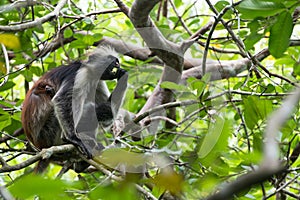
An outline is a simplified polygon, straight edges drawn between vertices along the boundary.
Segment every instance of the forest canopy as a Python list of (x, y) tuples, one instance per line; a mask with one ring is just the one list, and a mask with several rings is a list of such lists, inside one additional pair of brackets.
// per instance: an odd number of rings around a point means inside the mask
[[(299, 24), (300, 4), (298, 0), (245, 0), (239, 1), (191, 0), (29, 0), (2, 0), (0, 4), (0, 109), (0, 193), (3, 199), (143, 199), (205, 199), (209, 200), (226, 199), (300, 199), (300, 144), (299, 109), (300, 91), (298, 83), (300, 79), (300, 34)], [(101, 144), (106, 148), (92, 159), (87, 159), (72, 143), (41, 150), (34, 147), (25, 136), (21, 121), (22, 106), (26, 93), (43, 74), (59, 66), (86, 59), (98, 46), (109, 46), (118, 53), (121, 67), (129, 73), (128, 86), (121, 111), (114, 119), (114, 126), (101, 136)], [(75, 159), (65, 157), (50, 164), (45, 173), (37, 175), (33, 172), (37, 162), (67, 152), (77, 152), (80, 159), (91, 164), (85, 171), (78, 173), (70, 168)], [(116, 81), (105, 81), (111, 92), (116, 86)]]

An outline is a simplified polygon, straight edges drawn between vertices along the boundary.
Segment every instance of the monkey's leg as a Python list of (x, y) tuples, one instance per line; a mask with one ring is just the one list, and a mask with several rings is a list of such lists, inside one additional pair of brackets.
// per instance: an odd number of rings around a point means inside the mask
[(50, 159), (42, 159), (44, 160), (40, 160), (37, 165), (36, 165), (34, 169), (34, 173), (39, 174), (41, 174), (45, 172), (50, 163)]
[(52, 100), (54, 104), (54, 110), (63, 131), (62, 136), (63, 139), (73, 144), (83, 153), (88, 157), (86, 158), (92, 158), (92, 153), (90, 148), (76, 135), (76, 131), (74, 126), (74, 122), (72, 108), (72, 92), (69, 91), (68, 88), (73, 88), (65, 84), (65, 87), (62, 87), (53, 98)]

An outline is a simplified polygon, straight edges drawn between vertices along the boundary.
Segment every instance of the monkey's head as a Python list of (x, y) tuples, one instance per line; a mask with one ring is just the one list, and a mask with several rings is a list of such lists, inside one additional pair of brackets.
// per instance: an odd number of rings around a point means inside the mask
[(126, 72), (125, 70), (120, 68), (120, 64), (118, 58), (115, 57), (111, 55), (109, 55), (108, 57), (107, 55), (108, 63), (109, 63), (102, 75), (100, 79), (103, 80), (112, 80), (117, 78), (118, 79)]
[(120, 63), (117, 57), (116, 53), (112, 48), (108, 47), (100, 47), (102, 48), (98, 48), (89, 56), (88, 61), (89, 66), (94, 67), (100, 70), (101, 75), (100, 80), (107, 80), (120, 79), (126, 72), (127, 71), (121, 68), (120, 67)]
[(51, 98), (55, 95), (55, 91), (54, 86), (52, 86), (49, 82), (43, 81), (39, 81), (38, 83), (37, 81), (36, 87), (34, 87), (33, 93), (36, 95), (45, 95), (50, 97)]

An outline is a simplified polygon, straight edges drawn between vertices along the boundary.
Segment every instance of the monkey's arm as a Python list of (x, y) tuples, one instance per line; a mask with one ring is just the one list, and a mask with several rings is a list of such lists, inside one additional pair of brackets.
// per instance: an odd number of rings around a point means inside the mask
[(119, 73), (121, 73), (118, 79), (118, 81), (116, 87), (111, 94), (109, 98), (109, 100), (111, 103), (111, 104), (113, 115), (115, 118), (123, 102), (125, 94), (127, 87), (128, 75), (127, 71), (126, 71), (122, 69), (119, 70), (123, 70)]
[(113, 121), (117, 116), (119, 109), (121, 106), (123, 101), (127, 86), (128, 77), (128, 73), (123, 69), (119, 68), (118, 71), (118, 77), (117, 75), (118, 80), (117, 84), (115, 88), (112, 92), (108, 98), (107, 96), (106, 100), (98, 97), (103, 93), (103, 87), (97, 89), (99, 89), (96, 94), (96, 110), (97, 118), (99, 122), (102, 126), (103, 128), (107, 128), (111, 126), (113, 123)]

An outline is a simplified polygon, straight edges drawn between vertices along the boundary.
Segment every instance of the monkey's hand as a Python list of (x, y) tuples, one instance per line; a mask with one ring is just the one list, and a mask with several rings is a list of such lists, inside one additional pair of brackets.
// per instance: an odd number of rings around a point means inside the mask
[(117, 80), (119, 80), (123, 75), (127, 73), (127, 71), (121, 68), (119, 68), (117, 72)]

